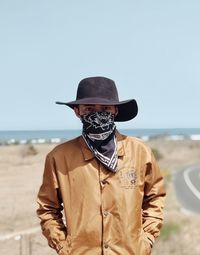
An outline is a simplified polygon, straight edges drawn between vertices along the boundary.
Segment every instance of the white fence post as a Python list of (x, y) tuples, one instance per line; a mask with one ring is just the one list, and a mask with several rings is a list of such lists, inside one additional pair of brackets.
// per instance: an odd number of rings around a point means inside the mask
[(30, 241), (29, 234), (24, 234), (21, 236), (20, 243), (20, 255), (31, 255), (30, 248), (31, 248), (30, 245)]
[[(32, 250), (31, 243), (31, 234), (37, 233), (37, 232), (41, 231), (40, 227), (34, 227), (36, 228), (31, 228), (23, 231), (15, 232), (8, 234), (7, 234), (0, 236), (0, 242), (7, 241), (11, 239), (15, 240), (15, 241), (19, 242), (18, 248), (16, 249), (14, 253), (18, 255), (32, 255), (32, 253), (31, 248)], [(2, 255), (4, 255), (3, 253)]]

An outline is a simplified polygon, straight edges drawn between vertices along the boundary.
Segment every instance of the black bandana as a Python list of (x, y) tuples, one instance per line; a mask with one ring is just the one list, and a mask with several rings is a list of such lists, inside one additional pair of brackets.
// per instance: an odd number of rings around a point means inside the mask
[(82, 116), (83, 130), (82, 134), (85, 141), (89, 148), (94, 154), (97, 159), (109, 170), (113, 172), (116, 172), (117, 160), (117, 150), (115, 132), (116, 127), (114, 123), (114, 119), (115, 115), (111, 113), (107, 112), (94, 112)]

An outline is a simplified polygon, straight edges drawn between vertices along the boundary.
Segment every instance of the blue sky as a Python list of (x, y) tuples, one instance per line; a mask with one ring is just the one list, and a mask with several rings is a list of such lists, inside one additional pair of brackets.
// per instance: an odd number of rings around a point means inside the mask
[(142, 1), (126, 0), (86, 0), (82, 1), (25, 0), (0, 0), (0, 7), (0, 83), (1, 89), (0, 112), (0, 130), (54, 129), (81, 128), (80, 122), (69, 107), (55, 105), (54, 101), (70, 101), (75, 99), (78, 82), (84, 77), (101, 75), (113, 79), (117, 84), (120, 100), (134, 98), (138, 101), (139, 111), (138, 115), (134, 120), (118, 124), (122, 128), (157, 128), (200, 127), (199, 113), (200, 101), (200, 1), (196, 0), (189, 1), (181, 0), (146, 0)]

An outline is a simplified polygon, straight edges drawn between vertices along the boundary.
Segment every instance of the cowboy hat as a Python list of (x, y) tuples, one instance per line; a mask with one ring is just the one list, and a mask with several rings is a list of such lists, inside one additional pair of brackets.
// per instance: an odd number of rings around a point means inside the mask
[(104, 77), (89, 77), (80, 81), (79, 85), (78, 86), (76, 99), (75, 101), (67, 102), (56, 102), (56, 104), (66, 105), (73, 109), (76, 106), (80, 104), (93, 105), (93, 104), (104, 105), (114, 105), (118, 107), (118, 113), (115, 118), (115, 121), (127, 121), (132, 119), (137, 115), (138, 109), (136, 100), (132, 99), (127, 100), (123, 101), (119, 101), (117, 89), (114, 81), (108, 78)]

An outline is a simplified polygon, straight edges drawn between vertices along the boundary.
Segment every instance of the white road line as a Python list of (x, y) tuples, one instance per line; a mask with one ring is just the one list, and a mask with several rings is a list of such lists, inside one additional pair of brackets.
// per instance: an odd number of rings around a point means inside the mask
[(184, 179), (186, 183), (189, 188), (198, 199), (200, 200), (200, 193), (198, 189), (194, 186), (189, 177), (189, 173), (197, 168), (191, 167), (187, 169), (184, 171)]

